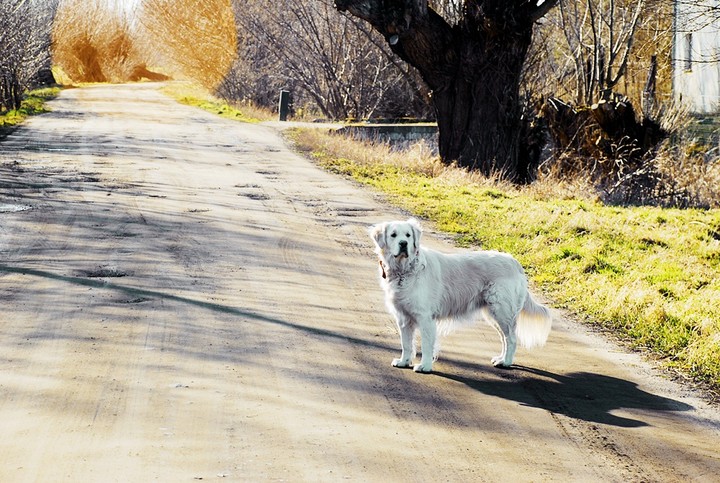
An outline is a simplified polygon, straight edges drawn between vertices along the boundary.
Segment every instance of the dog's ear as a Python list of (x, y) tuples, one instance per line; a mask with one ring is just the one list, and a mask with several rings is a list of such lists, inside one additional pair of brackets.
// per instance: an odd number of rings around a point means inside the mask
[(420, 240), (422, 233), (422, 229), (417, 219), (411, 218), (406, 221), (411, 227), (413, 231), (414, 252), (418, 252), (420, 244)]
[(386, 245), (385, 236), (385, 230), (388, 223), (381, 223), (369, 227), (368, 232), (370, 236), (374, 241), (378, 248), (384, 249)]

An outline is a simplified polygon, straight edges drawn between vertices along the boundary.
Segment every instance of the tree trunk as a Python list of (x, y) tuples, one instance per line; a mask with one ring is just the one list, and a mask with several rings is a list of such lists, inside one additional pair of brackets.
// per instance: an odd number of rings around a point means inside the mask
[(523, 119), (519, 93), (521, 72), (532, 37), (533, 24), (557, 2), (553, 0), (543, 2), (496, 0), (465, 0), (462, 18), (453, 27), (427, 5), (427, 0), (335, 0), (336, 7), (368, 22), (385, 37), (395, 53), (418, 70), (431, 90), (438, 124), (440, 156), (445, 163), (457, 162), (461, 166), (479, 170), (485, 174), (496, 173), (507, 179), (519, 182), (531, 180), (539, 158), (538, 137), (529, 119)]
[(520, 135), (522, 131), (519, 85), (522, 67), (530, 40), (530, 35), (514, 35), (491, 39), (466, 35), (459, 40), (465, 45), (460, 49), (457, 73), (442, 90), (434, 88), (433, 97), (439, 129), (439, 148), (442, 159), (450, 162), (455, 161), (461, 166), (480, 170), (485, 176), (498, 171), (508, 178), (525, 178), (527, 173), (518, 173)]
[(4, 109), (9, 111), (20, 109), (22, 102), (22, 91), (17, 74), (13, 69), (4, 73), (0, 78), (0, 111)]

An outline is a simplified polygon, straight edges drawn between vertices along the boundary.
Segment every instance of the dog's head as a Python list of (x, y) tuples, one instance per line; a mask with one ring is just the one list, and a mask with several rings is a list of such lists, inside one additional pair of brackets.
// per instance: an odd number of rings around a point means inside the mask
[(418, 256), (422, 231), (417, 219), (411, 218), (406, 221), (401, 221), (385, 222), (371, 226), (369, 232), (376, 245), (376, 252), (384, 259), (389, 261), (393, 260), (398, 263), (405, 259), (412, 260)]

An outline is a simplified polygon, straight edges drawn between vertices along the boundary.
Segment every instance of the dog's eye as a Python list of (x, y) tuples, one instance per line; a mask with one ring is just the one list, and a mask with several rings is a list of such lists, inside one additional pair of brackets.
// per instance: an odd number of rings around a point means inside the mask
[(390, 236), (392, 237), (390, 238), (394, 238), (398, 236), (397, 235), (396, 233), (392, 233)]
[(407, 238), (410, 238), (411, 236), (410, 232), (409, 234), (408, 232), (406, 235)]

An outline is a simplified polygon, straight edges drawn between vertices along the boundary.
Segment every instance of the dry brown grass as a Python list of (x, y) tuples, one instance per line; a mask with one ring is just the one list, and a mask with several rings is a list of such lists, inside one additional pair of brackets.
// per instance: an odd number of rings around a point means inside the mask
[(706, 146), (697, 147), (695, 141), (687, 141), (678, 146), (665, 145), (653, 159), (658, 181), (652, 196), (663, 206), (693, 207), (704, 208), (720, 208), (720, 156), (718, 156), (717, 149), (708, 151)]
[(137, 39), (128, 18), (119, 11), (108, 6), (108, 3), (101, 0), (61, 0), (53, 27), (53, 60), (73, 82), (122, 82), (130, 79), (134, 69), (139, 65), (145, 65), (143, 54), (137, 46)]
[(507, 192), (526, 195), (538, 200), (570, 199), (602, 202), (610, 204), (690, 208), (720, 208), (720, 157), (707, 154), (689, 140), (674, 145), (669, 142), (662, 146), (654, 157), (648, 160), (636, 171), (628, 173), (617, 179), (600, 179), (590, 170), (565, 176), (549, 161), (541, 167), (537, 180), (528, 186), (518, 186), (503, 180), (501, 176), (486, 177), (478, 173), (452, 165), (444, 164), (428, 145), (422, 142), (412, 145), (406, 150), (397, 150), (386, 144), (350, 139), (343, 136), (330, 136), (314, 129), (301, 132), (300, 147), (321, 145), (328, 156), (341, 159), (353, 152), (353, 162), (361, 165), (372, 166), (380, 163), (432, 178), (439, 178), (452, 184), (471, 184), (478, 187), (497, 189)]
[(148, 55), (154, 55), (153, 63), (164, 65), (177, 77), (184, 77), (198, 82), (210, 91), (214, 91), (227, 74), (237, 54), (237, 35), (234, 14), (230, 0), (143, 0), (141, 16), (146, 35), (145, 42), (148, 48)]
[(591, 201), (599, 200), (599, 192), (592, 184), (590, 176), (578, 176), (572, 179), (558, 177), (553, 169), (546, 168), (540, 172), (536, 181), (530, 185), (520, 186), (510, 183), (500, 175), (487, 177), (478, 172), (459, 167), (455, 164), (445, 165), (428, 144), (421, 142), (410, 145), (408, 149), (398, 150), (385, 143), (376, 143), (348, 138), (344, 136), (330, 136), (319, 130), (303, 130), (295, 139), (300, 149), (308, 149), (312, 146), (322, 146), (325, 153), (333, 158), (344, 158), (351, 151), (355, 163), (371, 166), (381, 163), (431, 178), (440, 178), (448, 183), (457, 185), (467, 184), (490, 189), (500, 189), (506, 192), (527, 194), (538, 200), (555, 199), (583, 199)]
[(720, 208), (720, 156), (709, 151), (707, 146), (699, 146), (693, 141), (665, 141), (655, 153), (650, 153), (641, 163), (611, 176), (602, 176), (589, 165), (587, 170), (574, 173), (568, 177), (552, 166), (552, 161), (530, 189), (545, 193), (545, 198), (561, 198), (594, 199), (607, 204), (626, 206), (640, 205), (670, 208)]

